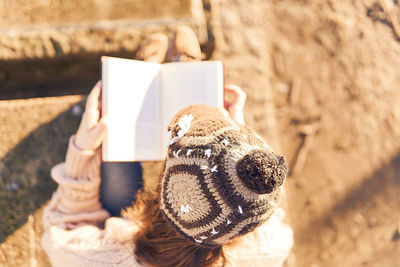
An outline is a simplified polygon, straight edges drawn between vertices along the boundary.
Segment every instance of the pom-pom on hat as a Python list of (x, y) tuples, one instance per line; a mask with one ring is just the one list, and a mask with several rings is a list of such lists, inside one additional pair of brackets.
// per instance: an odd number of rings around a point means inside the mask
[(170, 224), (177, 232), (199, 245), (210, 247), (221, 245), (238, 236), (249, 232), (264, 222), (270, 217), (276, 206), (281, 194), (281, 187), (287, 176), (288, 168), (283, 157), (275, 153), (256, 133), (246, 126), (240, 126), (233, 122), (226, 111), (202, 105), (194, 105), (181, 110), (171, 122), (168, 129), (170, 137), (168, 150), (161, 181), (161, 209)]

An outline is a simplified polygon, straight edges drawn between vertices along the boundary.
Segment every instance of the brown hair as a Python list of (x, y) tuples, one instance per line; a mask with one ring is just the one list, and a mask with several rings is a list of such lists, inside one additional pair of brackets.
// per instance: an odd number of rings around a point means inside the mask
[(128, 216), (139, 224), (139, 229), (133, 240), (135, 245), (135, 249), (134, 253), (138, 260), (142, 264), (148, 264), (159, 267), (169, 266), (186, 267), (211, 266), (223, 266), (225, 261), (222, 248), (221, 246), (213, 248), (202, 247), (190, 241), (176, 232), (164, 217), (160, 209), (160, 189), (154, 190), (147, 188), (138, 192), (136, 203), (128, 212)]

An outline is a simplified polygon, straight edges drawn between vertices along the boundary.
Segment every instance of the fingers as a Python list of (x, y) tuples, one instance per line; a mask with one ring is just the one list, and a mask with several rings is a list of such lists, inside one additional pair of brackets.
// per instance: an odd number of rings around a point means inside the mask
[(108, 121), (107, 117), (103, 117), (99, 122), (91, 131), (92, 139), (94, 140), (93, 149), (95, 149), (98, 147), (102, 144), (106, 134), (108, 125)]
[(76, 134), (75, 141), (76, 146), (83, 150), (93, 150), (98, 148), (102, 143), (104, 139), (107, 127), (107, 120), (108, 119), (104, 118), (99, 121), (99, 98), (101, 91), (101, 82), (99, 81), (95, 85), (90, 93), (87, 98), (85, 111), (82, 117), (80, 125)]
[(246, 97), (246, 93), (238, 86), (233, 84), (227, 84), (229, 85), (225, 85), (224, 89), (240, 97)]
[(86, 104), (86, 111), (89, 110), (97, 110), (98, 108), (99, 101), (99, 97), (101, 90), (101, 81), (98, 81), (88, 96)]
[(99, 111), (97, 110), (92, 109), (90, 110), (85, 111), (84, 115), (85, 119), (85, 121), (87, 129), (91, 129), (97, 125), (98, 124), (99, 116)]
[(230, 84), (232, 85), (225, 85), (225, 86), (224, 90), (227, 92), (232, 94), (233, 96), (232, 105), (238, 105), (236, 104), (244, 105), (246, 98), (246, 94), (239, 86)]
[(228, 112), (230, 116), (236, 123), (240, 124), (245, 125), (244, 116), (243, 111), (246, 99), (246, 95), (244, 91), (239, 87), (236, 85), (226, 85), (224, 89), (227, 94), (225, 99), (224, 100), (224, 106)]
[(86, 124), (88, 129), (90, 129), (96, 125), (99, 119), (99, 108), (98, 110), (99, 104), (99, 98), (101, 90), (101, 81), (98, 81), (88, 96), (84, 115)]

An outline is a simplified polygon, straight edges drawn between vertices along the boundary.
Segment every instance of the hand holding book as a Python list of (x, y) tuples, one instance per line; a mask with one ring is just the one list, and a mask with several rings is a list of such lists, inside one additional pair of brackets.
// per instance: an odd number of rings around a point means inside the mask
[(106, 133), (107, 125), (106, 117), (102, 117), (99, 121), (99, 97), (101, 89), (101, 83), (99, 80), (96, 84), (88, 96), (86, 104), (85, 111), (82, 116), (81, 122), (75, 137), (75, 144), (79, 149), (84, 150), (94, 150), (98, 148), (103, 142)]
[(235, 85), (226, 85), (224, 88), (225, 93), (224, 98), (224, 107), (228, 112), (231, 118), (237, 123), (243, 125), (245, 125), (244, 114), (243, 112), (246, 99), (246, 95), (245, 93), (239, 86)]

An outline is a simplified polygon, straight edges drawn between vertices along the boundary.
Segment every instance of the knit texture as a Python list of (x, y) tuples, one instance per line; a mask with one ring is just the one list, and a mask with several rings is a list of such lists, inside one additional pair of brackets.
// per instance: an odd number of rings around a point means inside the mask
[(235, 124), (228, 116), (219, 109), (201, 105), (195, 105), (186, 108), (179, 112), (169, 125), (170, 139), (169, 146), (161, 183), (161, 208), (165, 216), (176, 231), (201, 246), (216, 246), (221, 245), (234, 238), (249, 232), (267, 220), (271, 215), (279, 201), (282, 185), (287, 175), (288, 168), (283, 157), (278, 155), (257, 135), (250, 128)]

